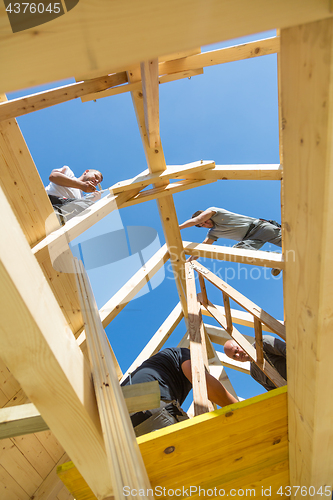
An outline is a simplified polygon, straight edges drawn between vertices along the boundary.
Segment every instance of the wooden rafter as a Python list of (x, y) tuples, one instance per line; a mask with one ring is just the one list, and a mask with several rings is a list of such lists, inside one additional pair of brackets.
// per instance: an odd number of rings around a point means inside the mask
[[(160, 213), (162, 225), (166, 241), (171, 258), (171, 262), (176, 285), (185, 318), (187, 318), (187, 307), (185, 289), (186, 291), (185, 279), (183, 273), (183, 267), (185, 260), (180, 232), (178, 226), (178, 221), (172, 196), (168, 195), (157, 201), (158, 208)], [(150, 148), (145, 125), (143, 95), (141, 92), (132, 92), (132, 99), (135, 110), (149, 170), (151, 174), (166, 170), (166, 165), (162, 145), (154, 148)], [(135, 68), (129, 73), (128, 78), (131, 82), (140, 80), (140, 72), (139, 68)], [(164, 180), (155, 184), (156, 188), (163, 186)]]
[[(0, 197), (0, 205), (3, 218), (2, 227), (4, 232), (12, 235), (8, 241), (2, 239), (0, 244), (1, 304), (1, 315), (2, 319), (0, 332), (2, 349), (1, 356), (30, 399), (35, 405), (59, 441), (79, 467), (83, 475), (96, 493), (101, 497), (110, 495), (112, 490), (101, 429), (91, 377), (91, 372), (70, 330), (50, 288), (35, 258), (7, 200), (1, 190)], [(52, 392), (46, 381), (52, 380)]]
[[(101, 423), (109, 469), (112, 481), (113, 493), (116, 500), (120, 500), (123, 496), (125, 485), (131, 489), (146, 491), (151, 485), (137, 444), (133, 427), (129, 416), (121, 389), (119, 385), (116, 371), (110, 351), (107, 344), (107, 338), (103, 328), (98, 310), (87, 274), (81, 261), (74, 258), (74, 262), (82, 312), (84, 318), (87, 340), (88, 351), (96, 397)], [(148, 493), (143, 498), (148, 498)]]
[(183, 241), (184, 250), (187, 255), (191, 255), (217, 260), (262, 266), (269, 268), (274, 268), (283, 269), (284, 263), (282, 254), (257, 250), (251, 250), (208, 244)]
[(158, 75), (159, 77), (158, 58), (148, 61), (142, 62), (140, 66), (141, 68), (142, 88), (144, 103), (144, 107), (145, 125), (148, 136), (149, 147), (154, 148), (160, 146), (161, 141), (160, 138), (159, 109), (159, 88)]

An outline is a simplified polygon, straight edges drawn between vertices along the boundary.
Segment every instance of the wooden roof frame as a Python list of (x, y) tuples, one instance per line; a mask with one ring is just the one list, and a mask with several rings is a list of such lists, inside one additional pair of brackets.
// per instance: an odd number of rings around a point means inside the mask
[[(171, 193), (223, 178), (226, 172), (229, 178), (274, 178), (282, 183), (283, 258), (273, 265), (284, 269), (285, 324), (287, 333), (290, 484), (317, 488), (331, 486), (333, 463), (331, 448), (333, 440), (332, 405), (327, 385), (333, 378), (333, 368), (330, 358), (333, 342), (330, 332), (332, 312), (332, 181), (332, 76), (333, 22), (330, 2), (323, 0), (273, 0), (269, 5), (263, 0), (211, 1), (214, 17), (202, 12), (198, 0), (188, 9), (186, 2), (177, 3), (177, 20), (162, 3), (157, 8), (148, 0), (144, 3), (174, 36), (166, 36), (159, 22), (154, 22), (131, 0), (131, 8), (125, 17), (120, 2), (114, 14), (116, 30), (106, 30), (102, 45), (97, 37), (91, 36), (91, 52), (75, 59), (61, 52), (66, 43), (74, 43), (78, 53), (83, 43), (80, 28), (84, 19), (94, 18), (91, 5), (85, 12), (82, 2), (77, 7), (77, 22), (69, 13), (56, 21), (54, 31), (46, 24), (39, 28), (38, 36), (27, 38), (25, 32), (16, 34), (17, 44), (11, 44), (9, 35), (0, 41), (9, 68), (0, 78), (0, 90), (8, 91), (69, 77), (97, 78), (99, 87), (90, 82), (74, 84), (72, 98), (110, 86), (110, 81), (129, 86), (131, 91), (147, 159), (148, 169), (145, 180), (140, 179), (93, 208), (80, 225), (75, 221), (52, 235), (43, 234), (45, 220), (50, 216), (51, 230), (56, 227), (51, 205), (45, 202), (36, 208), (30, 203), (29, 184), (33, 182), (42, 199), (42, 184), (13, 116), (9, 103), (0, 104), (7, 113), (0, 124), (1, 144), (1, 192), (2, 221), (15, 236), (12, 243), (1, 245), (1, 297), (4, 321), (0, 332), (5, 347), (3, 358), (34, 403), (36, 391), (41, 391), (38, 404), (43, 417), (66, 443), (66, 450), (81, 463), (82, 470), (99, 498), (107, 497), (112, 490), (107, 470), (106, 457), (91, 382), (84, 358), (70, 331), (78, 335), (83, 330), (75, 286), (70, 276), (56, 276), (46, 250), (51, 240), (67, 240), (109, 212), (117, 202), (121, 206), (156, 197), (161, 217), (167, 248), (176, 248), (177, 258), (172, 260), (181, 310), (171, 322), (170, 330), (181, 315), (187, 318), (186, 286), (182, 271), (186, 253), (207, 251), (202, 245), (182, 244)], [(236, 168), (232, 166), (216, 166), (195, 172), (178, 169), (178, 176), (185, 179), (174, 186), (168, 183), (169, 176), (156, 123), (158, 104), (156, 97), (161, 67), (172, 78), (171, 73), (199, 70), (205, 63), (204, 54), (197, 53), (173, 59), (157, 57), (202, 45), (273, 28), (280, 28), (279, 69), (280, 123), (281, 167)], [(72, 425), (70, 433), (54, 419), (42, 385), (35, 385), (36, 370), (26, 363), (21, 336), (11, 337), (23, 327), (17, 310), (27, 319), (30, 338), (48, 352), (50, 376), (64, 378), (63, 388), (87, 427), (87, 435), (94, 437), (76, 444), (74, 415), (65, 404), (63, 409)], [(82, 371), (80, 378), (73, 377), (68, 359), (59, 346), (69, 342)], [(52, 334), (36, 305), (42, 299), (37, 289), (42, 289), (49, 316), (56, 318)], [(61, 288), (72, 291), (72, 302), (59, 307)], [(129, 25), (145, 30), (153, 44), (137, 40), (135, 27), (131, 32)], [(2, 5), (0, 6), (0, 23), (7, 35), (12, 34)], [(49, 104), (66, 100), (61, 90), (49, 95)], [(140, 184), (150, 180), (154, 183), (150, 193), (140, 195)], [(96, 31), (107, 17), (106, 12), (97, 12), (100, 22), (92, 23), (92, 32)], [(247, 58), (262, 54), (254, 46), (242, 49)], [(272, 265), (272, 257), (267, 261), (257, 253), (253, 258), (256, 265)], [(90, 469), (91, 460), (81, 458), (96, 449), (95, 467)], [(218, 246), (216, 258), (235, 258)], [(91, 402), (82, 401), (80, 389), (83, 383)], [(141, 81), (140, 64), (146, 61), (145, 76)], [(90, 64), (91, 53), (98, 62), (93, 70)], [(16, 259), (29, 264), (16, 269)], [(8, 290), (15, 300), (16, 313), (9, 298)], [(138, 279), (131, 293), (147, 278)], [(34, 217), (33, 223), (27, 224), (27, 214)], [(34, 283), (27, 291), (24, 280)], [(38, 66), (37, 55), (45, 62)], [(45, 275), (33, 258), (34, 253)], [(111, 77), (99, 76), (113, 71)], [(188, 23), (192, 26), (190, 31), (184, 28)], [(203, 24), (201, 15), (208, 16)], [(241, 253), (237, 258), (249, 258)], [(237, 47), (232, 57), (237, 58)]]

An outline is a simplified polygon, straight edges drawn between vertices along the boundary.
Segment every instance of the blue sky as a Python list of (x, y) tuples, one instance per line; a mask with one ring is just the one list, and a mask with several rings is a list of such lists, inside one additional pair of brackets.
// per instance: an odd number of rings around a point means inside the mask
[[(167, 164), (184, 164), (200, 160), (212, 160), (219, 164), (242, 164), (279, 163), (278, 111), (276, 55), (272, 55), (206, 68), (203, 75), (160, 85), (160, 125), (162, 144)], [(136, 175), (147, 168), (144, 152), (130, 95), (128, 93), (83, 104), (76, 100), (27, 115), (17, 119), (44, 184), (48, 184), (48, 176), (52, 169), (68, 165), (78, 177), (86, 168), (97, 168), (104, 174), (103, 188)], [(83, 243), (87, 249), (86, 259), (91, 263), (89, 273), (99, 308), (103, 305), (142, 264), (141, 257), (147, 259), (165, 242), (156, 202), (151, 201), (120, 210), (110, 215), (80, 238), (81, 243), (96, 237), (96, 247)], [(123, 371), (125, 371), (178, 302), (178, 294), (167, 265), (140, 296), (127, 305), (106, 330)], [(173, 195), (179, 222), (188, 219), (195, 210), (215, 206), (251, 216), (281, 221), (280, 186), (279, 181), (220, 181)], [(282, 276), (275, 278), (261, 270), (250, 272), (253, 267), (207, 260), (203, 263), (276, 318), (283, 320)], [(246, 375), (228, 369), (228, 374), (238, 394), (244, 398), (263, 393), (263, 388)], [(205, 238), (206, 230), (197, 228), (182, 230), (182, 239), (199, 242)], [(207, 50), (276, 35), (270, 32), (202, 49)], [(186, 332), (183, 320), (165, 346), (175, 346)], [(208, 286), (209, 300), (221, 305), (221, 293)], [(8, 95), (11, 98), (40, 90), (40, 88)], [(249, 328), (238, 326), (241, 332), (254, 335)], [(42, 88), (51, 88), (67, 82), (56, 82)], [(266, 245), (262, 249), (280, 251), (277, 247)], [(219, 244), (231, 246), (234, 242), (219, 240)], [(128, 251), (128, 241), (131, 240), (132, 256)], [(135, 246), (135, 241), (142, 251), (140, 257)], [(215, 324), (213, 320), (205, 318), (205, 322)]]

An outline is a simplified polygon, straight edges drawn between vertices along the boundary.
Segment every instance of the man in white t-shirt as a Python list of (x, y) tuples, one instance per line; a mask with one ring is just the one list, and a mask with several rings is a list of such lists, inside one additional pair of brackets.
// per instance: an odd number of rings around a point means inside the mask
[(79, 199), (83, 197), (83, 192), (90, 193), (96, 191), (96, 186), (103, 180), (103, 176), (99, 171), (92, 169), (85, 170), (82, 175), (78, 178), (75, 177), (73, 172), (67, 165), (60, 169), (53, 169), (49, 177), (50, 183), (45, 189), (49, 196), (55, 196), (61, 198), (70, 198)]
[[(65, 224), (69, 220), (85, 210), (100, 198), (100, 193), (96, 191), (96, 187), (103, 179), (102, 173), (94, 169), (85, 170), (79, 178), (75, 177), (73, 172), (67, 165), (60, 169), (53, 169), (49, 177), (50, 183), (45, 189), (61, 224)], [(90, 199), (84, 198), (84, 193), (94, 193)]]

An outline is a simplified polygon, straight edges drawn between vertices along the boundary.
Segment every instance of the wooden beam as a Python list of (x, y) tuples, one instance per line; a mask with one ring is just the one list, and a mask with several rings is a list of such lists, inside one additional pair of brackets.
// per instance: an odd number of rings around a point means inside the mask
[[(132, 83), (128, 83), (124, 85), (117, 86), (108, 90), (90, 94), (86, 96), (81, 98), (81, 102), (86, 102), (116, 95), (128, 92), (138, 91), (142, 91), (142, 81)], [(161, 84), (179, 80), (182, 79), (189, 78), (203, 74), (203, 69), (199, 69), (195, 70), (189, 70), (173, 74), (160, 76), (158, 79), (158, 83)]]
[(131, 179), (118, 182), (110, 187), (110, 191), (113, 195), (121, 193), (125, 191), (136, 189), (141, 189), (146, 187), (150, 184), (153, 184), (162, 181), (166, 181), (172, 179), (185, 178), (188, 174), (202, 172), (209, 169), (214, 169), (215, 163), (211, 161), (204, 161), (202, 160), (179, 166), (177, 165), (168, 166), (165, 170), (158, 171), (152, 174), (144, 172)]
[(126, 72), (116, 74), (103, 76), (98, 78), (71, 84), (19, 98), (10, 100), (6, 102), (0, 103), (0, 121), (9, 119), (27, 114), (31, 112), (39, 110), (80, 97), (93, 92), (98, 92), (127, 82)]
[[(224, 345), (227, 340), (230, 340), (230, 335), (227, 331), (220, 327), (209, 325), (205, 323), (205, 327), (208, 335), (213, 343), (220, 345)], [(254, 337), (248, 335), (244, 335), (244, 336), (251, 344), (255, 341)], [(222, 308), (215, 305), (214, 307), (220, 311), (222, 315), (223, 313), (221, 310)], [(203, 306), (201, 310), (205, 309)]]
[(200, 310), (200, 306), (197, 297), (194, 272), (191, 263), (185, 263), (188, 312), (188, 329), (190, 342), (191, 364), (192, 385), (193, 389), (194, 412), (195, 416), (205, 413), (210, 411), (206, 381), (204, 355), (205, 343), (202, 319)]
[(264, 39), (215, 50), (202, 53), (190, 56), (177, 60), (160, 63), (160, 67), (159, 70), (160, 74), (167, 73), (167, 74), (179, 71), (190, 70), (202, 68), (229, 62), (237, 61), (260, 56), (272, 54), (279, 52), (280, 46), (280, 42), (278, 37), (272, 37), (270, 38)]
[(308, 491), (311, 485), (317, 493), (319, 488), (331, 495), (332, 485), (333, 457), (331, 451), (333, 439), (333, 427), (332, 423), (333, 405), (332, 398), (327, 396), (328, 382), (333, 379), (333, 366), (331, 358), (333, 347), (332, 327), (333, 307), (332, 256), (333, 234), (332, 230), (333, 220), (332, 132), (333, 128), (333, 19), (299, 26), (281, 31), (281, 66), (284, 172), (284, 222), (285, 252), (294, 251), (294, 259), (286, 262), (284, 279), (285, 315), (288, 334), (287, 352), (288, 374), (288, 400), (290, 452), (290, 486), (302, 484)]
[[(115, 498), (121, 499), (124, 492), (124, 486), (137, 491), (146, 491), (150, 488), (150, 484), (135, 436), (133, 428), (118, 381), (117, 375), (112, 356), (107, 344), (107, 338), (101, 322), (97, 306), (87, 274), (81, 261), (75, 258), (74, 262), (82, 312), (84, 319), (87, 339), (87, 343), (92, 375), (103, 433), (109, 469)], [(148, 499), (148, 493), (143, 497)]]
[[(187, 315), (186, 288), (183, 266), (185, 262), (185, 258), (176, 212), (172, 196), (170, 195), (157, 200), (157, 204), (159, 211), (166, 242), (170, 255), (174, 278), (186, 322)], [(162, 145), (155, 148), (150, 148), (147, 135), (144, 118), (144, 108), (143, 104), (142, 93), (138, 92), (132, 92), (132, 99), (139, 127), (148, 167), (151, 174), (166, 170), (166, 165)], [(141, 79), (139, 68), (134, 68), (128, 75), (129, 82), (135, 82)], [(154, 184), (157, 189), (168, 181), (162, 181)]]
[(136, 273), (134, 275), (100, 310), (100, 315), (104, 329), (134, 297), (149, 280), (165, 263), (169, 257), (169, 253), (165, 244), (163, 245), (143, 267)]
[(208, 281), (224, 292), (238, 304), (249, 312), (256, 318), (268, 326), (278, 335), (284, 340), (286, 339), (285, 332), (285, 327), (278, 321), (235, 289), (229, 285), (203, 266), (199, 266), (194, 263), (194, 267), (198, 273), (203, 275)]
[(118, 209), (122, 203), (134, 195), (138, 193), (139, 189), (134, 189), (115, 196), (110, 194), (101, 199), (88, 209), (79, 217), (75, 217), (70, 220), (62, 227), (53, 232), (49, 231), (46, 237), (39, 243), (33, 247), (33, 253), (39, 262), (43, 261), (48, 254), (53, 261), (69, 249), (68, 243), (88, 229), (97, 222), (113, 211)]
[[(15, 34), (15, 43), (13, 43), (13, 33), (3, 4), (0, 13), (0, 24), (3, 35), (0, 50), (6, 71), (1, 74), (0, 91), (12, 91), (74, 76), (85, 75), (90, 78), (127, 69), (134, 64), (168, 54), (268, 30), (292, 26), (325, 18), (331, 15), (328, 0), (303, 0), (301, 9), (298, 2), (287, 0), (271, 0), (267, 6), (267, 0), (256, 0), (250, 4), (245, 0), (212, 0), (204, 11), (200, 0), (194, 0), (191, 5), (187, 3), (157, 4), (151, 0), (147, 0), (140, 6), (135, 0), (131, 0), (125, 4), (119, 1), (98, 7), (94, 4), (83, 5), (80, 1), (71, 13), (67, 13), (48, 23)], [(89, 50), (86, 50), (86, 44), (89, 36)], [(27, 38), (26, 33), (33, 35)]]
[[(2, 231), (11, 235), (10, 239), (0, 241), (0, 267), (1, 357), (20, 384), (30, 400), (37, 408), (60, 443), (76, 463), (98, 498), (103, 498), (112, 494), (112, 487), (108, 469), (103, 439), (89, 367), (86, 362), (46, 280), (4, 195), (1, 190), (0, 195), (0, 208), (2, 216)], [(48, 382), (52, 380), (52, 392)]]
[(217, 355), (219, 359), (223, 366), (234, 369), (241, 372), (249, 375), (250, 373), (250, 362), (248, 361), (243, 363), (241, 362), (236, 361), (231, 358), (230, 358), (225, 354), (218, 351), (217, 350)]
[[(235, 309), (231, 309), (232, 319), (234, 323), (254, 328), (254, 317), (250, 313), (243, 311)], [(223, 307), (215, 304), (215, 307), (220, 310), (223, 315), (225, 315), (225, 311)], [(271, 329), (265, 325), (262, 325), (263, 330), (269, 332), (274, 333), (272, 329)], [(203, 307), (202, 308), (202, 314), (205, 315), (209, 316), (210, 315), (207, 310)], [(278, 321), (283, 325), (283, 321), (279, 320)]]
[(260, 266), (271, 268), (271, 267), (280, 269), (284, 269), (284, 262), (282, 254), (273, 252), (269, 252), (258, 250), (250, 250), (209, 244), (188, 242), (183, 240), (184, 250), (187, 255), (192, 255), (217, 260)]
[(143, 62), (141, 64), (142, 89), (144, 102), (144, 107), (145, 125), (148, 136), (149, 147), (154, 148), (160, 146), (160, 138), (159, 113), (159, 93), (158, 70), (158, 60), (156, 57), (155, 59)]
[(194, 181), (185, 180), (183, 181), (175, 182), (171, 184), (167, 184), (162, 186), (155, 187), (149, 190), (143, 192), (136, 195), (130, 200), (123, 203), (120, 208), (122, 208), (135, 205), (142, 202), (149, 201), (154, 199), (158, 200), (163, 197), (169, 197), (174, 194), (190, 189), (195, 188), (215, 181), (208, 180), (204, 180)]
[(217, 165), (212, 169), (208, 171), (199, 172), (195, 174), (190, 172), (185, 174), (185, 178), (188, 179), (235, 180), (282, 180), (282, 166), (278, 164), (270, 164), (266, 165), (262, 164), (260, 165)]
[[(19, 404), (15, 406), (5, 407), (0, 409), (0, 439), (10, 438), (49, 430), (48, 426), (35, 406), (30, 402), (25, 404)], [(146, 410), (159, 407), (160, 403), (160, 392), (158, 383), (156, 381), (138, 384), (134, 386), (125, 386), (121, 388), (127, 409), (129, 413)]]
[(174, 330), (178, 325), (183, 317), (183, 313), (180, 302), (178, 303), (157, 331), (146, 345), (139, 355), (131, 365), (123, 376), (121, 382), (122, 382), (127, 378), (128, 374), (133, 372), (144, 361), (158, 352), (170, 336)]
[(27, 404), (0, 409), (0, 439), (29, 434), (46, 430), (49, 428), (34, 405), (31, 403)]

